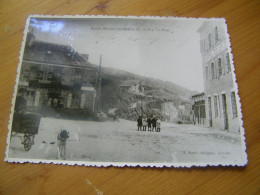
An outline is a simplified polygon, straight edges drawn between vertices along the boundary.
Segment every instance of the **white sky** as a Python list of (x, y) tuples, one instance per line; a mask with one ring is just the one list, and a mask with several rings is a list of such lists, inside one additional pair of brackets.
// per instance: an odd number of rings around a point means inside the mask
[[(141, 75), (172, 82), (192, 90), (196, 90), (200, 92), (204, 90), (202, 70), (202, 61), (200, 51), (200, 38), (197, 30), (201, 25), (203, 21), (195, 20), (170, 20), (128, 19), (45, 19), (43, 18), (39, 19), (32, 18), (30, 24), (36, 37), (36, 40), (67, 45), (70, 45), (80, 53), (85, 54), (89, 54), (89, 61), (95, 64), (99, 64), (100, 55), (103, 56), (102, 66), (117, 68)], [(122, 30), (122, 28), (129, 28), (133, 30)]]

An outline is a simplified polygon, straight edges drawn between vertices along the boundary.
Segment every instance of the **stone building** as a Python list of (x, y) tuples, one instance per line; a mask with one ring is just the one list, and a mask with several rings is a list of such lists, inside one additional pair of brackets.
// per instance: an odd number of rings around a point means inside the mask
[(18, 87), (26, 89), (27, 111), (39, 112), (40, 113), (47, 116), (54, 116), (58, 114), (68, 115), (68, 114), (85, 116), (92, 115), (97, 112), (99, 80), (99, 66), (90, 64), (87, 60), (89, 55), (81, 55), (69, 46), (62, 45), (38, 41), (35, 41), (33, 36), (31, 34), (27, 39), (26, 46), (24, 51)]
[(205, 101), (206, 119), (206, 126), (215, 128), (220, 129), (234, 131), (239, 131), (240, 126), (239, 123), (237, 105), (237, 95), (235, 89), (232, 66), (231, 65), (231, 59), (229, 45), (229, 41), (226, 32), (225, 23), (224, 25), (222, 21), (218, 22), (204, 22), (198, 30), (200, 34), (200, 45), (202, 57), (203, 68)]

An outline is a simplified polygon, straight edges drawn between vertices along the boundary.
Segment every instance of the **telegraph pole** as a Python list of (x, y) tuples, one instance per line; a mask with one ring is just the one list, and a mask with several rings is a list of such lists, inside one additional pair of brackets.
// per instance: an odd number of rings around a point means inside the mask
[(101, 100), (101, 83), (102, 81), (101, 76), (101, 72), (102, 58), (102, 54), (100, 57), (100, 60), (98, 72), (98, 80), (97, 87), (96, 102), (96, 112), (98, 113), (100, 111), (100, 107), (102, 106), (100, 106)]

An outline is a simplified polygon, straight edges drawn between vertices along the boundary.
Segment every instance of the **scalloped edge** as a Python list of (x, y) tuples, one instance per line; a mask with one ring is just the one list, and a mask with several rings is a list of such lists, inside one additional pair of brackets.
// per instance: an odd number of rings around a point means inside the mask
[[(231, 46), (230, 36), (228, 32), (228, 28), (226, 20), (224, 17), (220, 18), (189, 18), (185, 17), (163, 16), (126, 16), (104, 15), (39, 15), (35, 14), (33, 15), (29, 15), (26, 20), (20, 53), (19, 56), (19, 63), (17, 69), (17, 75), (16, 77), (13, 95), (11, 103), (12, 105), (10, 111), (8, 126), (8, 133), (6, 141), (6, 148), (4, 161), (11, 163), (32, 163), (36, 164), (40, 163), (53, 164), (58, 164), (74, 166), (74, 165), (83, 166), (106, 167), (114, 166), (115, 167), (151, 167), (161, 168), (165, 167), (186, 168), (196, 167), (219, 166), (233, 166), (242, 167), (248, 164), (246, 141), (245, 136), (245, 130), (243, 126), (243, 116), (238, 87), (236, 80), (234, 61)], [(231, 69), (233, 81), (234, 89), (237, 95), (236, 102), (238, 107), (237, 108), (241, 131), (240, 130), (241, 141), (241, 145), (244, 152), (243, 154), (243, 158), (240, 163), (214, 162), (216, 163), (159, 163), (141, 163), (119, 162), (98, 162), (76, 161), (45, 160), (39, 159), (10, 158), (8, 157), (9, 147), (9, 141), (11, 137), (12, 121), (14, 110), (15, 101), (17, 92), (21, 66), (22, 63), (23, 53), (25, 46), (30, 19), (31, 17), (44, 18), (109, 18), (140, 19), (145, 19), (168, 20), (191, 20), (214, 21), (224, 21), (227, 41), (226, 42), (226, 47), (230, 54), (230, 59), (232, 64)]]

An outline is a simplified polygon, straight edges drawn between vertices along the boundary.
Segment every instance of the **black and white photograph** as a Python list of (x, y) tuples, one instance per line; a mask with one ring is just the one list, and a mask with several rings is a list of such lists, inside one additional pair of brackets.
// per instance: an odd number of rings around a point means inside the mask
[(163, 167), (220, 166), (243, 166), (247, 164), (247, 158), (240, 100), (236, 80), (227, 25), (224, 18), (214, 18), (210, 19), (200, 18), (87, 16), (29, 16), (27, 22), (20, 57), (20, 61), (11, 111), (5, 161), (11, 162), (53, 163), (60, 164), (96, 166), (148, 166)]

